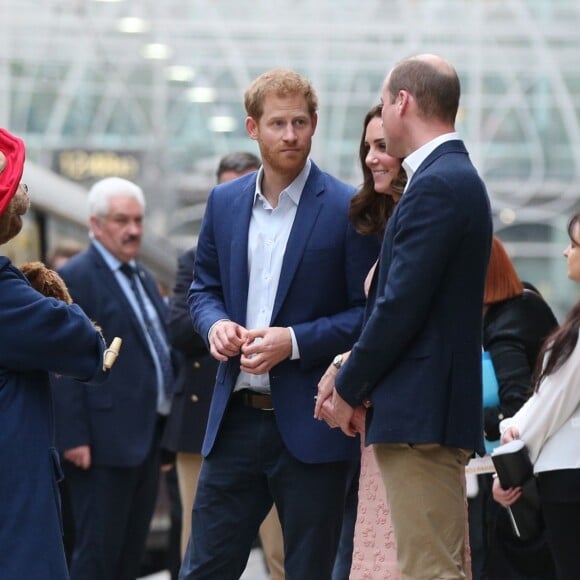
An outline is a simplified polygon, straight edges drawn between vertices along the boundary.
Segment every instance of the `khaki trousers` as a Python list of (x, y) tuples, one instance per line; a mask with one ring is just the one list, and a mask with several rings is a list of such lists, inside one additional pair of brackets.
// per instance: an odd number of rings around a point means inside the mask
[(261, 525), (259, 531), (260, 539), (269, 571), (271, 580), (284, 580), (285, 576), (284, 567), (284, 547), (282, 530), (276, 507), (274, 505)]
[(466, 563), (466, 525), (465, 466), (471, 453), (465, 450), (432, 444), (374, 444), (374, 450), (386, 490), (397, 546), (397, 558), (404, 580), (462, 580), (471, 576)]
[(202, 460), (202, 454), (192, 453), (178, 452), (176, 456), (176, 464), (178, 484), (182, 508), (181, 556), (183, 558), (185, 553), (191, 532), (191, 521), (193, 504), (198, 483)]
[[(202, 462), (202, 454), (178, 452), (176, 459), (177, 476), (182, 509), (181, 555), (183, 559), (191, 531), (191, 522), (192, 510)], [(260, 539), (269, 571), (271, 580), (284, 580), (284, 551), (282, 529), (275, 506), (273, 506), (260, 527), (259, 532)]]

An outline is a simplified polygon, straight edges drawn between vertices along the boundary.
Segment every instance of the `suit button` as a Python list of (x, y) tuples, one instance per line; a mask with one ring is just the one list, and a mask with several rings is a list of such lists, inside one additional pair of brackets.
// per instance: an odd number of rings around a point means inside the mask
[(193, 364), (193, 368), (198, 369), (201, 367), (201, 363), (200, 365), (199, 361), (195, 361)]
[(191, 395), (191, 400), (193, 403), (197, 403), (199, 401), (199, 397), (198, 396), (194, 394), (195, 395)]

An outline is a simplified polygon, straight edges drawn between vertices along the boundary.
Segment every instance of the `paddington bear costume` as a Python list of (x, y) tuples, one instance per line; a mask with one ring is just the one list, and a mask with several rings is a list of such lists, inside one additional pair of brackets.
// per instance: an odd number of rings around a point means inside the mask
[[(57, 483), (60, 471), (58, 456), (53, 446), (52, 406), (49, 373), (70, 376), (85, 382), (100, 383), (107, 377), (103, 369), (104, 342), (99, 332), (78, 306), (44, 296), (32, 287), (22, 273), (4, 256), (0, 256), (0, 579), (64, 580), (68, 578), (62, 539), (60, 504)], [(27, 190), (21, 183), (24, 160), (24, 143), (5, 130), (0, 128), (0, 245), (18, 234), (22, 226), (21, 217), (29, 206)]]

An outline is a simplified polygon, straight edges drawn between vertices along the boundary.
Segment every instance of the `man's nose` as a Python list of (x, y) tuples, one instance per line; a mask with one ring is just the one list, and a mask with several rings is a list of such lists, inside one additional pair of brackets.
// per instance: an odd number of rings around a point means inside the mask
[(284, 140), (288, 141), (292, 141), (296, 140), (297, 136), (296, 137), (296, 132), (292, 123), (288, 123), (285, 128), (284, 136)]
[(128, 231), (132, 234), (140, 234), (142, 231), (142, 222), (139, 220), (130, 220), (127, 225), (127, 227)]

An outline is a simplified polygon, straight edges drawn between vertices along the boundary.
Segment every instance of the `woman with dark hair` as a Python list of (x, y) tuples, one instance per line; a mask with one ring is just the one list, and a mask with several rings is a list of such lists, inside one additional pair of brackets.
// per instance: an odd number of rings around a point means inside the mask
[[(534, 383), (534, 394), (513, 417), (500, 422), (502, 444), (519, 438), (526, 444), (536, 475), (546, 529), (546, 536), (554, 558), (557, 579), (562, 580), (576, 580), (580, 573), (580, 551), (577, 546), (580, 535), (580, 423), (580, 342), (578, 338), (580, 327), (580, 303), (576, 303), (559, 329), (549, 336), (540, 351), (539, 366)], [(580, 284), (580, 213), (576, 213), (570, 221), (568, 228), (570, 243), (564, 252), (568, 266), (568, 278)], [(497, 478), (493, 485), (493, 496), (504, 508), (515, 502), (521, 495), (521, 488), (502, 489)]]
[[(501, 420), (515, 414), (532, 393), (532, 376), (543, 340), (557, 327), (557, 321), (545, 300), (535, 291), (527, 289), (519, 277), (507, 252), (499, 238), (493, 237), (484, 293), (483, 326), (483, 347), (491, 356), (499, 388), (494, 401), (491, 405), (484, 395), (484, 433), (486, 448), (489, 453), (499, 442), (499, 424)], [(474, 580), (489, 578), (531, 579), (544, 580), (553, 577), (549, 555), (544, 545), (538, 545), (535, 553), (531, 548), (526, 552), (527, 562), (535, 562), (533, 573), (514, 569), (506, 552), (509, 547), (505, 540), (512, 537), (507, 516), (491, 498), (491, 475), (479, 475), (478, 480), (478, 495), (469, 499), (470, 541), (472, 553)]]
[[(397, 579), (401, 578), (396, 559), (396, 547), (384, 488), (372, 448), (364, 446), (364, 435), (366, 408), (362, 406), (355, 411), (356, 428), (361, 434), (362, 446), (361, 469), (359, 481), (359, 500), (355, 528), (351, 570), (348, 579), (353, 580), (367, 578), (384, 578)], [(358, 232), (367, 235), (383, 235), (389, 218), (395, 205), (402, 196), (406, 181), (406, 175), (401, 165), (401, 160), (387, 154), (381, 119), (381, 109), (379, 105), (372, 108), (365, 116), (359, 149), (359, 155), (363, 176), (363, 184), (351, 201), (349, 217)], [(335, 377), (341, 364), (350, 356), (348, 352), (337, 356), (332, 365), (328, 368), (319, 385), (319, 393), (315, 415), (322, 419), (324, 402), (331, 395)], [(370, 271), (365, 284), (367, 295), (376, 264)]]
[(406, 182), (406, 174), (402, 168), (400, 160), (387, 154), (383, 132), (381, 116), (382, 106), (378, 104), (366, 114), (363, 124), (363, 130), (359, 146), (359, 158), (363, 176), (363, 183), (356, 195), (352, 197), (349, 213), (350, 220), (356, 228), (359, 233), (367, 235), (372, 234), (378, 234), (383, 235), (386, 227), (387, 221), (393, 210), (396, 203), (402, 196)]

